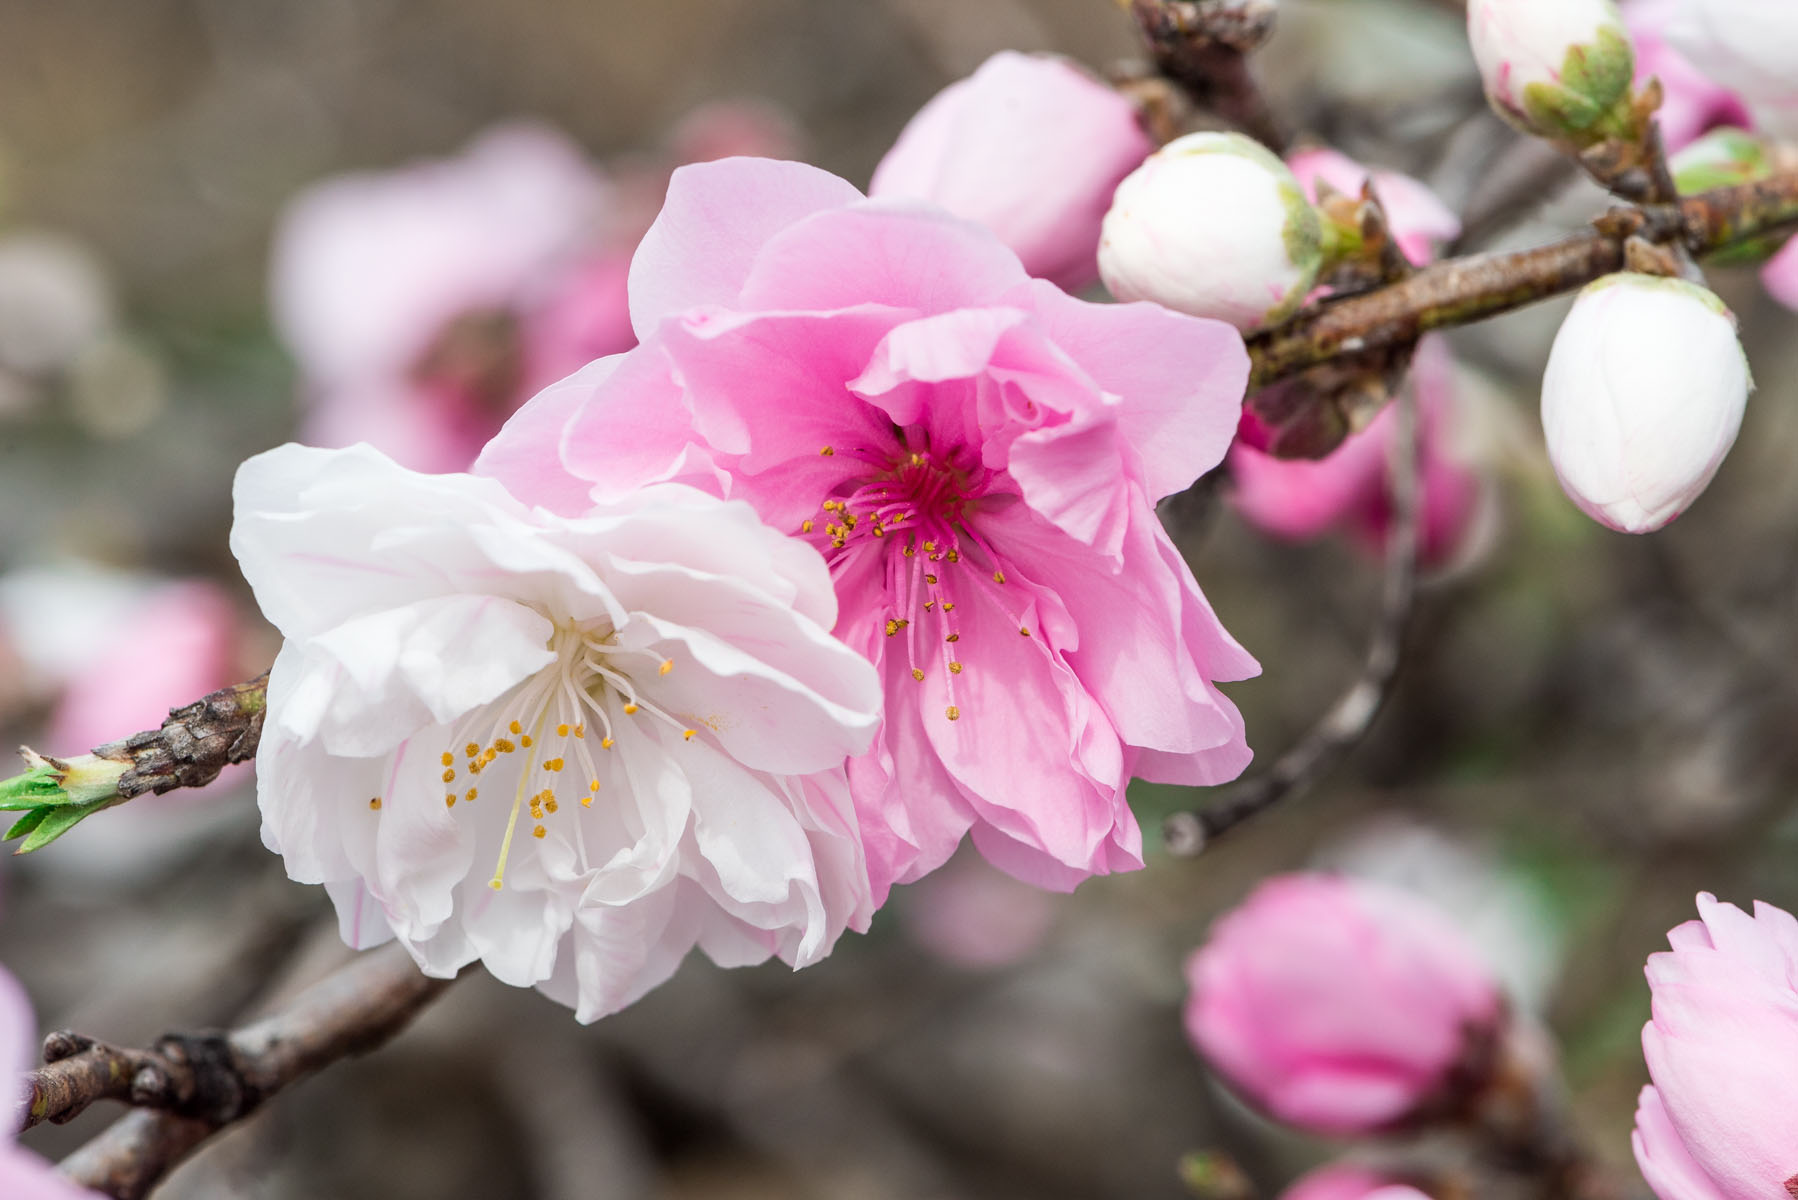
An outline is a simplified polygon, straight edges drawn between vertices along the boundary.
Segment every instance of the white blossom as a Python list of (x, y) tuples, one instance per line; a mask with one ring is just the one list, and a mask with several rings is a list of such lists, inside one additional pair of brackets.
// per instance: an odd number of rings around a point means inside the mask
[(334, 452), (286, 446), (249, 460), (238, 472), (232, 545), (265, 613), (287, 638), (274, 666), (257, 774), (265, 837), (295, 879), (327, 885), (349, 943), (364, 947), (397, 935), (427, 973), (443, 976), (478, 958), (505, 983), (536, 986), (589, 1021), (624, 1006), (667, 977), (695, 945), (724, 966), (777, 956), (798, 967), (824, 956), (845, 928), (864, 928), (871, 911), (868, 879), (842, 765), (867, 747), (877, 723), (880, 691), (872, 667), (829, 634), (837, 609), (827, 570), (818, 552), (763, 525), (748, 506), (668, 484), (571, 519), (521, 505), (494, 479), (409, 472), (364, 445)]

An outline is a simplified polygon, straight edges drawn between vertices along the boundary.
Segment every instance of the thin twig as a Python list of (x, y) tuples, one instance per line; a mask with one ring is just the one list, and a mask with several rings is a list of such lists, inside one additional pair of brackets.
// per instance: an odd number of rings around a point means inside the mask
[(173, 710), (161, 726), (94, 750), (95, 755), (133, 763), (120, 779), (117, 792), (127, 799), (149, 792), (162, 793), (179, 787), (199, 787), (211, 782), (226, 766), (252, 759), (258, 747), (266, 703), (268, 676), (266, 672), (251, 681), (222, 688), (193, 703)]
[(1414, 385), (1403, 389), (1395, 403), (1395, 437), (1388, 471), (1393, 513), (1387, 540), (1380, 609), (1360, 673), (1326, 716), (1264, 774), (1228, 789), (1220, 800), (1201, 811), (1176, 812), (1166, 819), (1163, 838), (1170, 853), (1184, 857), (1196, 856), (1223, 835), (1287, 797), (1305, 791), (1335, 767), (1364, 738), (1384, 704), (1398, 668), (1405, 635), (1414, 606), (1416, 567), (1421, 540), (1418, 419)]
[[(284, 1011), (228, 1034), (170, 1035), (148, 1051), (122, 1052), (91, 1044), (32, 1073), (32, 1121), (60, 1118), (63, 1104), (84, 1106), (99, 1098), (127, 1099), (149, 1106), (130, 1113), (61, 1163), (61, 1171), (74, 1182), (120, 1200), (138, 1200), (199, 1145), (220, 1130), (246, 1117), (282, 1088), (344, 1058), (375, 1049), (396, 1035), (453, 981), (424, 977), (401, 947), (393, 945), (366, 954), (300, 994)], [(140, 1068), (123, 1091), (113, 1079), (112, 1065)]]

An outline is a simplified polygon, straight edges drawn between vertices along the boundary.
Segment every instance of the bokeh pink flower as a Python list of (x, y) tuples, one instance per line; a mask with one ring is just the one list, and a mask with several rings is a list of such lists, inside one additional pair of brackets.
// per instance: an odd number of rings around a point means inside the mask
[(1749, 112), (1738, 94), (1697, 68), (1666, 36), (1669, 24), (1677, 17), (1683, 0), (1632, 0), (1622, 9), (1635, 53), (1635, 84), (1640, 89), (1652, 78), (1660, 80), (1663, 96), (1657, 115), (1664, 146), (1669, 153), (1676, 152), (1712, 128), (1728, 125), (1746, 128), (1750, 123)]
[(1395, 1178), (1391, 1172), (1352, 1162), (1335, 1162), (1315, 1169), (1302, 1176), (1281, 1193), (1279, 1200), (1428, 1200), (1427, 1195), (1414, 1187)]
[(25, 1073), (38, 1061), (36, 1025), (28, 998), (15, 978), (0, 967), (0, 1086), (7, 1098), (4, 1123), (0, 1125), (0, 1195), (10, 1200), (97, 1200), (98, 1194), (74, 1185), (57, 1172), (51, 1163), (16, 1143), (14, 1135), (22, 1115)]
[[(1364, 431), (1350, 435), (1341, 446), (1323, 459), (1279, 459), (1259, 449), (1259, 420), (1252, 411), (1244, 411), (1242, 433), (1229, 455), (1230, 501), (1246, 521), (1274, 537), (1303, 542), (1333, 531), (1343, 531), (1374, 553), (1383, 552), (1395, 512), (1390, 485), (1390, 461), (1397, 433), (1397, 415), (1389, 404)], [(1472, 459), (1461, 431), (1455, 365), (1445, 340), (1431, 335), (1420, 341), (1407, 385), (1415, 390), (1419, 424), (1420, 562), (1436, 568), (1455, 561), (1469, 544), (1485, 505), (1488, 482)]]
[(888, 697), (881, 737), (849, 770), (877, 897), (942, 865), (966, 834), (1000, 868), (1044, 886), (1068, 889), (1091, 874), (1141, 866), (1141, 831), (1123, 795), (1131, 775), (1196, 785), (1236, 776), (1249, 759), (1240, 716), (1215, 685), (1258, 669), (1217, 620), (1151, 507), (1219, 462), (1235, 429), (1248, 359), (1232, 328), (1147, 305), (1089, 305), (1030, 275), (992, 232), (921, 202), (866, 198), (844, 181), (802, 164), (738, 159), (681, 170), (631, 269), (631, 310), (642, 345), (543, 393), (514, 418), (478, 462), (528, 501), (568, 510), (660, 480), (686, 481), (750, 501), (772, 525), (809, 539), (828, 559), (842, 607), (836, 633), (877, 665)]
[(1330, 875), (1296, 874), (1267, 879), (1243, 904), (1224, 916), (1189, 962), (1186, 1028), (1196, 1048), (1243, 1097), (1273, 1117), (1298, 1128), (1326, 1135), (1365, 1135), (1398, 1127), (1444, 1096), (1452, 1076), (1500, 1036), (1507, 1008), (1491, 975), (1452, 925), (1422, 898), (1368, 881)]
[(1697, 897), (1699, 918), (1669, 932), (1670, 950), (1649, 956), (1646, 971), (1652, 996), (1652, 1019), (1643, 1029), (1643, 1047), (1653, 1085), (1642, 1092), (1633, 1142), (1636, 1158), (1647, 1181), (1661, 1200), (1747, 1200), (1782, 1196), (1798, 1185), (1798, 1077), (1791, 1068), (1798, 1059), (1798, 919), (1774, 906), (1757, 902), (1751, 915), (1706, 893)]
[(1067, 59), (1006, 51), (993, 55), (973, 75), (948, 86), (917, 112), (875, 170), (868, 192), (871, 197), (906, 197), (931, 201), (959, 216), (984, 224), (1017, 253), (1029, 273), (1074, 290), (1096, 281), (1100, 225), (1117, 184), (1146, 158), (1153, 148), (1129, 100)]

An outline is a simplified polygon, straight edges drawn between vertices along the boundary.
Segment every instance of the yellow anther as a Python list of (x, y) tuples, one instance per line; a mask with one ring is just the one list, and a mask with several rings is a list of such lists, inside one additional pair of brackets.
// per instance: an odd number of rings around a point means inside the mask
[(446, 807), (453, 808), (457, 801), (457, 797), (455, 793), (448, 793), (446, 796)]
[(596, 778), (590, 781), (589, 785), (589, 791), (596, 792), (601, 789), (601, 781)]
[(468, 763), (468, 769), (471, 775), (478, 775), (483, 768), (483, 761), (478, 759)]
[(1025, 637), (1029, 637), (1032, 636), (1028, 627), (1020, 627), (1020, 634)]
[(820, 456), (834, 456), (834, 450), (830, 445), (825, 445), (820, 450)]
[(937, 602), (933, 600), (925, 602), (924, 611), (928, 612), (932, 611), (936, 608)]
[(540, 824), (533, 828), (533, 837), (540, 839), (546, 837), (546, 828)]
[(497, 743), (497, 745), (488, 747), (483, 753), (479, 760), (483, 765), (488, 764), (494, 761), (498, 754)]
[(543, 762), (543, 769), (554, 772), (558, 772), (562, 770), (564, 765), (564, 760), (559, 757)]
[(901, 626), (897, 620), (889, 618), (885, 623), (885, 633), (887, 637), (895, 636), (900, 630)]
[(625, 715), (633, 715), (639, 711), (639, 707), (634, 701), (623, 705), (623, 711)]
[(926, 675), (922, 669), (915, 667), (911, 669), (911, 674), (915, 681), (922, 681)]
[(522, 733), (522, 728), (520, 724), (517, 720), (512, 720), (509, 725), (509, 730), (512, 734), (517, 735)]
[(952, 661), (948, 664), (948, 668), (952, 674), (960, 674), (963, 668), (961, 663), (957, 661)]
[(446, 750), (441, 756), (441, 761), (443, 766), (448, 767), (452, 766), (454, 761), (454, 755)]
[(993, 575), (993, 579), (995, 583), (1003, 584), (1005, 581), (1005, 576), (1001, 570), (996, 570)]
[(570, 726), (565, 723), (560, 723), (557, 727), (556, 732), (558, 737), (565, 738), (569, 736), (570, 730)]
[(933, 586), (939, 583), (938, 575), (927, 573), (924, 577), (926, 583)]
[(875, 538), (882, 538), (885, 536), (885, 529), (876, 524), (872, 526), (872, 533)]
[(951, 705), (946, 708), (945, 714), (948, 720), (953, 721), (958, 720), (960, 716), (959, 707)]
[(823, 511), (836, 511), (844, 507), (842, 502), (834, 500), (826, 500), (822, 505)]
[(954, 610), (955, 606), (954, 602), (944, 602), (942, 606), (944, 612), (949, 612)]
[(545, 807), (549, 813), (553, 814), (558, 811), (558, 802), (553, 796), (545, 802)]
[(377, 811), (382, 807), (382, 800), (379, 796), (371, 798), (369, 802), (369, 809)]
[(493, 749), (501, 753), (511, 753), (515, 752), (517, 748), (515, 744), (508, 739), (500, 738), (494, 744)]
[(954, 643), (959, 641), (959, 633), (950, 633), (944, 640), (949, 643)]
[(692, 729), (685, 729), (683, 732), (683, 740), (690, 741), (695, 736), (696, 731)]
[(601, 742), (602, 749), (611, 749), (614, 744), (614, 740), (610, 737), (604, 737)]
[(583, 724), (576, 724), (573, 729), (573, 736), (577, 739), (584, 739), (585, 730)]
[(808, 518), (802, 521), (802, 532), (810, 534), (814, 528), (814, 521)]
[(496, 892), (502, 890), (503, 884), (502, 880), (497, 877), (489, 881), (489, 887)]
[(923, 548), (927, 554), (931, 554), (935, 553), (937, 549), (937, 545), (934, 540), (923, 542)]
[(948, 561), (952, 563), (958, 563), (960, 559), (959, 551), (955, 549), (950, 549), (947, 553)]
[(915, 547), (911, 545), (907, 545), (902, 552), (904, 557), (913, 557), (915, 554)]
[(923, 466), (925, 461), (923, 456), (920, 453), (914, 452), (910, 456), (910, 464), (914, 466)]
[(580, 804), (585, 808), (590, 808), (593, 801), (593, 796), (586, 796), (581, 799)]
[(520, 744), (523, 748), (529, 748), (533, 746), (534, 742), (532, 736), (528, 735), (521, 735)]
[(454, 781), (456, 777), (456, 772), (452, 769), (446, 769), (442, 774), (442, 782), (449, 783)]
[(464, 803), (472, 803), (477, 799), (478, 793), (478, 789), (471, 787), (465, 794), (463, 798)]
[(665, 676), (671, 672), (674, 666), (673, 659), (664, 659), (660, 664), (658, 670), (659, 675)]
[(465, 750), (466, 757), (473, 758), (477, 757), (480, 752), (479, 746), (475, 743), (471, 742), (466, 745)]

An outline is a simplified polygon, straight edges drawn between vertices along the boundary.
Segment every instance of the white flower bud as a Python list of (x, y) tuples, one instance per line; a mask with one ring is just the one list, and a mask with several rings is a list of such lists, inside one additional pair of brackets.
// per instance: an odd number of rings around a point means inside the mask
[(1735, 440), (1752, 383), (1733, 317), (1712, 292), (1683, 280), (1627, 273), (1607, 276), (1584, 289), (1562, 326), (1550, 354), (1542, 389), (1541, 410), (1549, 457), (1565, 492), (1584, 512), (1610, 528), (1637, 534), (1661, 528), (1686, 509), (1707, 486)]
[(1500, 115), (1530, 133), (1583, 147), (1609, 137), (1627, 136), (1634, 132), (1631, 113), (1632, 49), (1616, 0), (1471, 0), (1467, 7), (1469, 36), (1487, 96)]
[(1147, 299), (1187, 314), (1224, 320), (1246, 332), (1288, 318), (1313, 288), (1323, 261), (1321, 221), (1287, 166), (1259, 144), (1238, 134), (1203, 132), (1180, 137), (1153, 155), (1119, 185), (1102, 227), (1098, 264), (1107, 288), (1120, 300)]

